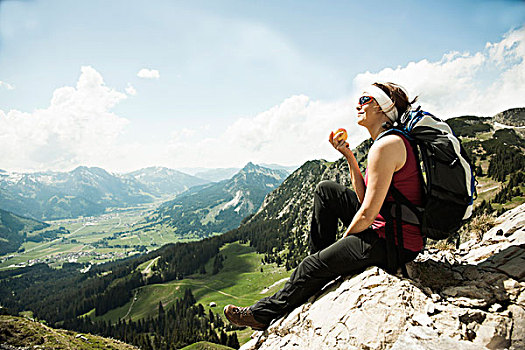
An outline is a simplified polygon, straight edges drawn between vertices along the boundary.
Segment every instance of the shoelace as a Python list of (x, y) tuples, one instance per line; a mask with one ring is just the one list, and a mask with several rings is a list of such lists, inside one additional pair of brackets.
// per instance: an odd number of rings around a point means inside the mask
[(238, 311), (240, 315), (244, 317), (246, 316), (250, 316), (251, 315), (251, 311), (248, 307), (244, 307), (242, 308), (238, 308)]

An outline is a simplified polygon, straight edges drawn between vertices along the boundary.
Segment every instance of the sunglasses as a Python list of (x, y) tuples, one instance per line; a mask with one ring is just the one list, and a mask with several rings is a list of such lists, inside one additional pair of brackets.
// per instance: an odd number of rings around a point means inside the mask
[(365, 105), (372, 102), (373, 101), (373, 97), (369, 96), (361, 96), (358, 101), (358, 104), (361, 106)]

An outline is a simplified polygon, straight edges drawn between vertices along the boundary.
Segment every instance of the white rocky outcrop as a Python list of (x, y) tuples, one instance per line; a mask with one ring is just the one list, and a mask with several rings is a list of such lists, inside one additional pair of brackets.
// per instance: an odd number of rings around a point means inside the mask
[(499, 218), (495, 227), (485, 234), (483, 240), (466, 242), (456, 251), (428, 250), (408, 266), (410, 278), (406, 279), (391, 275), (376, 267), (370, 268), (360, 274), (335, 281), (307, 303), (275, 322), (265, 332), (255, 332), (250, 340), (241, 349), (431, 349), (525, 349), (525, 203)]

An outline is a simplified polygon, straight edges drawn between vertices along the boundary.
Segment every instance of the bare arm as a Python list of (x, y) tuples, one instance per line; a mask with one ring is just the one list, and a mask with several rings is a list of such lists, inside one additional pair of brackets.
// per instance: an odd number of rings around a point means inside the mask
[(349, 165), (350, 172), (350, 176), (353, 187), (356, 194), (360, 203), (362, 203), (365, 196), (366, 187), (356, 159), (347, 142), (342, 140), (339, 141), (334, 139), (334, 134), (333, 131), (330, 135), (329, 140), (333, 147), (341, 153), (346, 159)]
[(406, 162), (406, 149), (404, 143), (400, 137), (396, 135), (389, 135), (377, 141), (372, 147), (369, 152), (368, 159), (368, 183), (362, 204), (353, 219), (344, 236), (351, 234), (362, 232), (370, 226), (378, 215), (388, 192), (394, 172), (400, 170)]

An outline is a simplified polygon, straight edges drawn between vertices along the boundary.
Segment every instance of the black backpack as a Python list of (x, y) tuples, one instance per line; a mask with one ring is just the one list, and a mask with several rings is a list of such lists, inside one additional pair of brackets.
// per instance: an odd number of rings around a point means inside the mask
[[(427, 112), (418, 109), (406, 112), (394, 126), (378, 136), (376, 140), (386, 135), (393, 133), (401, 134), (410, 141), (416, 154), (416, 159), (420, 166), (420, 174), (423, 179), (424, 204), (420, 206), (414, 205), (400, 192), (391, 184), (390, 191), (395, 201), (394, 203), (385, 202), (381, 211), (387, 222), (386, 232), (389, 245), (395, 244), (393, 236), (393, 222), (397, 217), (402, 219), (396, 221), (396, 235), (398, 239), (398, 248), (403, 247), (401, 229), (401, 221), (421, 226), (422, 236), (436, 240), (446, 239), (455, 234), (462, 225), (470, 219), (476, 194), (476, 181), (474, 176), (472, 164), (461, 143), (447, 123)], [(395, 261), (388, 264), (394, 269)], [(402, 256), (401, 249), (397, 250)]]

